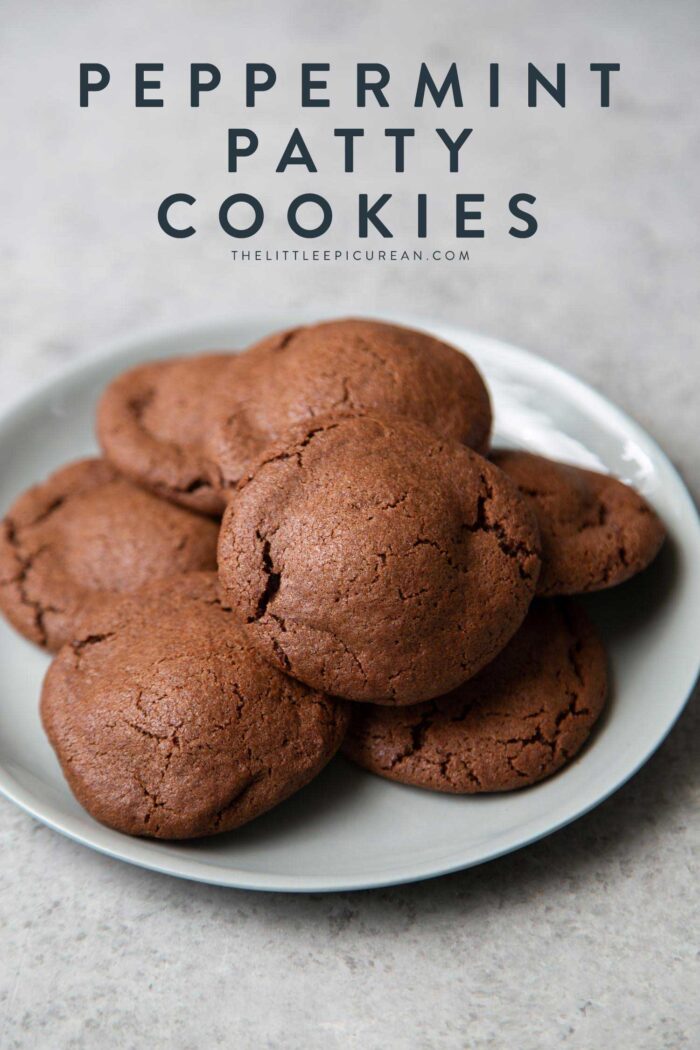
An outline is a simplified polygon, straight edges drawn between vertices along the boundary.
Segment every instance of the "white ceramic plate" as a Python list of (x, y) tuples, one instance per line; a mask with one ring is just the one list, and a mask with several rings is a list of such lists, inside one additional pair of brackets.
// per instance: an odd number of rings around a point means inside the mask
[[(306, 789), (271, 813), (234, 833), (191, 843), (166, 843), (130, 838), (95, 823), (73, 799), (40, 726), (37, 697), (49, 658), (0, 623), (0, 791), (41, 821), (76, 840), (112, 856), (162, 872), (226, 886), (288, 891), (346, 890), (407, 882), (474, 865), (532, 842), (582, 815), (617, 789), (648, 759), (674, 724), (692, 688), (698, 669), (697, 615), (700, 608), (700, 528), (695, 508), (678, 474), (651, 438), (616, 408), (578, 380), (524, 351), (447, 326), (403, 319), (433, 331), (471, 354), (486, 375), (495, 404), (497, 441), (609, 471), (635, 485), (659, 510), (669, 529), (670, 541), (651, 570), (619, 589), (586, 602), (609, 644), (614, 684), (611, 705), (588, 746), (573, 764), (541, 785), (511, 794), (474, 797), (440, 795), (383, 781), (338, 758)], [(300, 317), (266, 317), (141, 339), (69, 372), (0, 419), (0, 506), (4, 510), (20, 491), (61, 464), (94, 450), (92, 419), (95, 401), (106, 382), (125, 367), (146, 359), (209, 348), (243, 346), (272, 328), (300, 321)]]

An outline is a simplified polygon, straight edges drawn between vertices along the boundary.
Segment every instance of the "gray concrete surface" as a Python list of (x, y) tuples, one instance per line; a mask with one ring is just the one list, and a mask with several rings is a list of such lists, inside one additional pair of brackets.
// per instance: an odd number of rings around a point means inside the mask
[[(1, 156), (0, 407), (70, 360), (88, 360), (105, 342), (157, 324), (186, 324), (238, 310), (318, 305), (319, 315), (378, 308), (444, 317), (531, 348), (599, 387), (656, 435), (698, 495), (698, 253), (698, 6), (690, 2), (441, 2), (425, 4), (262, 0), (250, 5), (212, 0), (121, 4), (4, 0), (0, 13)], [(55, 835), (5, 802), (0, 802), (0, 1044), (3, 1048), (68, 1047), (480, 1048), (673, 1050), (700, 1047), (698, 863), (700, 800), (697, 704), (692, 704), (668, 741), (637, 778), (599, 809), (550, 839), (480, 869), (401, 889), (336, 896), (266, 896), (187, 884), (112, 862)], [(466, 265), (235, 265), (213, 218), (233, 185), (285, 203), (309, 179), (273, 174), (275, 153), (296, 123), (308, 130), (320, 163), (314, 187), (346, 208), (356, 192), (429, 190), (437, 212), (456, 190), (487, 193), (487, 234)], [(378, 157), (343, 180), (330, 128), (351, 122), (373, 130), (410, 124), (429, 137), (436, 114), (410, 108), (411, 81), (422, 58), (439, 66), (455, 58), (464, 71), (465, 109), (440, 118), (445, 127), (474, 126), (473, 152), (462, 176), (450, 178), (424, 160), (399, 177)], [(332, 61), (333, 108), (300, 116), (293, 91), (279, 91), (251, 115), (241, 108), (242, 62), (267, 59), (292, 79), (300, 61)], [(395, 73), (396, 101), (391, 111), (356, 113), (352, 107), (352, 62), (383, 60)], [(546, 67), (565, 60), (570, 70), (570, 106), (527, 110), (523, 82), (528, 59)], [(169, 241), (155, 225), (155, 207), (165, 194), (182, 188), (201, 199), (202, 230), (187, 242)], [(261, 133), (261, 163), (235, 179), (226, 173), (225, 128), (250, 122)], [(130, 104), (134, 61), (166, 62), (164, 110), (135, 112)], [(540, 231), (529, 243), (507, 238), (504, 197), (523, 188), (537, 194)], [(198, 112), (185, 107), (187, 61), (220, 63), (227, 84)], [(87, 112), (76, 105), (79, 61), (103, 61), (112, 68), (114, 90)], [(610, 111), (597, 109), (586, 69), (590, 61), (621, 61)], [(486, 109), (486, 75), (490, 61), (502, 62), (505, 101), (496, 113)], [(290, 246), (291, 240), (273, 216), (260, 247)], [(329, 237), (328, 247), (354, 246), (354, 237), (340, 229)]]

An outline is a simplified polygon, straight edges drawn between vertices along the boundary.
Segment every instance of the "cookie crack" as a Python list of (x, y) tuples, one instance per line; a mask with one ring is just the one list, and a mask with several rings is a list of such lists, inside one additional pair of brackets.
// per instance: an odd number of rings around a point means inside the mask
[(272, 559), (270, 541), (261, 534), (259, 530), (256, 530), (256, 539), (262, 543), (262, 567), (266, 580), (264, 588), (260, 595), (254, 615), (248, 618), (248, 622), (258, 621), (264, 617), (270, 604), (279, 590), (281, 582), (281, 573), (274, 570)]
[(146, 410), (152, 402), (155, 396), (155, 387), (149, 387), (127, 400), (127, 409), (133, 416), (139, 425), (144, 429), (143, 418)]
[[(291, 672), (291, 662), (287, 654), (280, 641), (273, 636), (270, 640), (272, 647), (285, 671)], [(269, 616), (278, 626), (281, 633), (286, 633), (286, 623), (283, 617), (269, 612)]]
[(353, 661), (359, 669), (365, 683), (367, 682), (367, 673), (362, 663), (357, 655), (354, 651), (343, 639), (333, 632), (329, 630), (327, 633), (331, 634), (340, 644), (345, 652)]
[(273, 353), (276, 353), (282, 351), (288, 347), (304, 329), (301, 327), (297, 327), (284, 332), (278, 339), (277, 343), (271, 349)]
[[(408, 726), (410, 738), (404, 749), (392, 758), (385, 768), (391, 771), (402, 762), (416, 757), (423, 749), (427, 732), (434, 719), (437, 707), (432, 700), (420, 716), (418, 721)], [(374, 739), (380, 739), (377, 734)]]
[[(144, 826), (149, 825), (152, 818), (158, 809), (167, 808), (167, 803), (162, 797), (162, 788), (174, 754), (181, 747), (177, 727), (169, 734), (159, 734), (152, 732), (135, 722), (125, 719), (124, 724), (145, 738), (155, 742), (157, 751), (161, 750), (162, 745), (167, 741), (169, 745), (163, 759), (159, 772), (157, 784), (153, 790), (149, 789), (138, 774), (134, 772), (134, 778), (141, 788), (150, 805), (143, 818)], [(158, 833), (160, 825), (155, 825), (154, 834)]]
[(579, 522), (575, 531), (577, 535), (581, 535), (588, 530), (601, 528), (608, 523), (608, 508), (602, 503), (597, 507), (594, 520), (586, 520)]
[(515, 763), (515, 758), (506, 752), (505, 755), (506, 762), (510, 770), (517, 776), (523, 778), (527, 778), (528, 774), (517, 767)]
[(556, 738), (551, 739), (544, 735), (540, 726), (537, 726), (534, 731), (526, 736), (517, 736), (506, 738), (496, 738), (497, 743), (506, 746), (513, 744), (519, 744), (524, 747), (535, 743), (539, 743), (546, 747), (553, 753), (555, 748)]
[(416, 760), (427, 765), (437, 767), (440, 777), (453, 784), (454, 779), (450, 774), (449, 768), (452, 761), (457, 759), (460, 764), (460, 771), (478, 790), (482, 790), (483, 786), (482, 781), (472, 767), (468, 765), (463, 754), (442, 746), (438, 747), (438, 757), (423, 753), (423, 746), (427, 731), (434, 720), (437, 709), (433, 704), (433, 710), (428, 711), (424, 714), (419, 723), (411, 728), (412, 746), (392, 762), (389, 768), (393, 770), (395, 766), (406, 761)]
[(291, 672), (292, 664), (286, 652), (281, 644), (278, 640), (273, 638), (272, 641), (272, 647), (278, 658), (287, 672)]
[(48, 634), (45, 624), (45, 615), (50, 609), (44, 605), (38, 600), (31, 597), (28, 590), (28, 576), (33, 566), (34, 561), (44, 548), (40, 549), (30, 556), (24, 553), (15, 523), (11, 518), (5, 518), (5, 531), (8, 542), (12, 548), (18, 564), (18, 570), (17, 575), (5, 582), (16, 586), (21, 604), (31, 611), (33, 621), (40, 645), (46, 647), (48, 643)]
[(456, 564), (446, 549), (439, 543), (435, 540), (429, 537), (419, 536), (410, 547), (410, 551), (422, 546), (429, 546), (435, 549), (445, 560), (450, 567), (456, 570), (463, 572), (468, 571), (462, 566)]
[(418, 723), (411, 726), (411, 750), (408, 754), (414, 754), (422, 749), (425, 742), (425, 738), (428, 730), (433, 723), (437, 705), (433, 704), (430, 708), (423, 713)]
[(405, 593), (401, 587), (397, 585), (397, 593), (401, 602), (409, 602), (430, 591), (430, 587), (422, 587), (413, 592)]
[(487, 509), (494, 497), (492, 488), (485, 475), (481, 472), (480, 480), (484, 490), (477, 498), (477, 510), (474, 522), (470, 524), (464, 523), (464, 529), (472, 533), (477, 532), (492, 533), (495, 537), (500, 550), (508, 557), (516, 561), (519, 574), (522, 579), (533, 580), (533, 573), (527, 569), (523, 562), (527, 559), (538, 557), (538, 552), (529, 547), (524, 541), (512, 542), (502, 521), (498, 520), (489, 520)]
[[(522, 736), (514, 736), (506, 738), (498, 738), (497, 742), (507, 748), (510, 745), (520, 745), (520, 752), (529, 745), (540, 744), (549, 750), (552, 759), (556, 758), (558, 752), (565, 755), (566, 751), (561, 744), (562, 725), (570, 718), (585, 717), (590, 714), (590, 709), (586, 707), (578, 707), (579, 693), (571, 689), (568, 693), (568, 705), (556, 714), (554, 721), (554, 731), (550, 734), (546, 734), (540, 725), (536, 726), (533, 732)], [(526, 777), (528, 773), (521, 773), (514, 764), (518, 756), (511, 756), (506, 750), (505, 756), (507, 762), (512, 771)]]
[(562, 616), (567, 632), (572, 640), (567, 650), (567, 658), (574, 675), (582, 687), (585, 683), (582, 664), (580, 659), (580, 655), (583, 649), (583, 643), (577, 634), (569, 606), (565, 602), (560, 604), (560, 608)]
[(347, 376), (341, 376), (341, 395), (340, 399), (336, 401), (333, 407), (340, 410), (343, 406), (347, 406), (352, 412), (356, 407), (351, 393)]
[(362, 662), (356, 653), (339, 634), (329, 627), (315, 627), (314, 630), (325, 635), (329, 636), (337, 642), (341, 647), (343, 651), (355, 664), (359, 670), (365, 684), (367, 683), (368, 677), (367, 672)]
[[(330, 431), (342, 424), (338, 422), (322, 424), (309, 428), (303, 437), (291, 448), (287, 448), (271, 454), (258, 461), (255, 467), (255, 473), (262, 468), (273, 463), (295, 459), (300, 468), (303, 463), (303, 450), (308, 447), (318, 434)], [(254, 474), (250, 473), (247, 477), (241, 479), (238, 484), (238, 489), (242, 490), (251, 480)]]
[(29, 524), (32, 526), (42, 523), (48, 519), (53, 513), (66, 503), (68, 497), (65, 494), (54, 498)]
[(259, 771), (251, 776), (242, 784), (233, 797), (228, 800), (225, 805), (219, 808), (215, 813), (213, 819), (213, 826), (214, 830), (218, 830), (225, 817), (235, 806), (239, 806), (242, 800), (252, 789), (252, 788), (266, 776), (271, 774), (271, 770), (267, 768), (267, 771)]
[(398, 381), (398, 373), (392, 363), (385, 358), (379, 353), (361, 336), (357, 336), (355, 340), (356, 349), (365, 354), (378, 364), (380, 369), (391, 377), (394, 381)]
[(88, 635), (72, 643), (73, 650), (77, 658), (80, 658), (84, 651), (88, 648), (112, 639), (116, 636), (114, 632), (107, 632), (105, 633), (97, 633)]
[(163, 450), (167, 451), (173, 462), (185, 476), (195, 474), (189, 481), (178, 482), (158, 480), (153, 485), (155, 491), (163, 494), (166, 499), (170, 493), (185, 495), (195, 494), (199, 490), (212, 487), (212, 480), (209, 474), (211, 465), (207, 463), (203, 465), (199, 456), (193, 461), (193, 453), (189, 453), (174, 441), (158, 438), (145, 422), (144, 415), (156, 397), (156, 387), (150, 386), (126, 400), (126, 408), (140, 430), (150, 438), (156, 440)]
[(409, 496), (409, 492), (402, 492), (397, 498), (382, 505), (380, 509), (383, 511), (394, 509), (408, 500)]
[(138, 723), (125, 718), (124, 724), (146, 738), (152, 740), (159, 742), (159, 743), (169, 739), (169, 734), (158, 734), (146, 729)]

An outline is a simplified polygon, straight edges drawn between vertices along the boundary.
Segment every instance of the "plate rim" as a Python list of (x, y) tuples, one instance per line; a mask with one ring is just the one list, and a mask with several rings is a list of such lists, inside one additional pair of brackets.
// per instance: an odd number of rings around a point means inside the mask
[[(692, 694), (700, 671), (700, 655), (684, 686), (678, 685), (678, 699), (670, 708), (663, 729), (624, 773), (617, 775), (605, 789), (579, 804), (568, 804), (568, 812), (553, 821), (546, 813), (537, 818), (524, 838), (511, 831), (506, 842), (474, 858), (458, 852), (446, 863), (425, 862), (400, 866), (392, 871), (337, 877), (250, 872), (239, 868), (222, 868), (194, 857), (177, 861), (149, 857), (153, 842), (130, 837), (95, 823), (94, 834), (81, 831), (77, 818), (63, 815), (53, 803), (36, 803), (30, 791), (17, 782), (4, 763), (0, 765), (0, 793), (42, 824), (106, 856), (162, 874), (223, 887), (274, 892), (350, 892), (421, 881), (477, 866), (525, 847), (567, 826), (607, 800), (636, 774), (668, 738)], [(565, 388), (576, 398), (582, 397), (599, 418), (632, 436), (663, 473), (665, 486), (672, 486), (679, 521), (695, 535), (684, 535), (683, 550), (700, 555), (700, 521), (693, 497), (674, 464), (652, 436), (627, 413), (593, 387), (550, 360), (510, 342), (474, 332), (458, 323), (404, 313), (398, 321), (393, 311), (362, 314), (367, 317), (415, 327), (472, 345), (518, 362)], [(99, 370), (142, 347), (194, 333), (249, 326), (282, 327), (319, 319), (308, 310), (278, 309), (270, 311), (254, 310), (214, 317), (196, 318), (185, 325), (156, 325), (133, 330), (86, 357), (64, 364), (8, 404), (0, 413), (0, 442), (10, 428), (52, 392), (58, 393), (80, 373)]]

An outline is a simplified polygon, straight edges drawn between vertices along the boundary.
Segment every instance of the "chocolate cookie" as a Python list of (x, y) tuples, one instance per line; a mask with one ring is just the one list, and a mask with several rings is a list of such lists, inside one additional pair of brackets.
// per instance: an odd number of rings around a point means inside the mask
[(63, 648), (50, 667), (43, 686), (41, 708), (43, 724), (74, 794), (95, 819), (128, 834), (162, 838), (190, 838), (234, 829), (276, 805), (310, 781), (337, 751), (348, 722), (347, 706), (286, 677), (267, 665), (248, 644), (231, 616), (218, 602), (215, 573), (194, 573), (159, 581), (114, 602), (89, 633)]
[(236, 354), (207, 354), (155, 362), (134, 368), (117, 377), (105, 390), (98, 407), (97, 432), (105, 456), (123, 475), (152, 490), (162, 497), (202, 513), (219, 514), (223, 508), (223, 499), (212, 488), (209, 465), (203, 448), (216, 398), (225, 392), (229, 367)]
[(539, 568), (537, 527), (526, 502), (507, 476), (466, 446), (444, 438), (421, 422), (365, 416), (328, 419), (299, 429), (296, 440), (268, 452), (240, 486), (224, 517), (218, 546), (222, 594), (243, 619), (247, 635), (265, 657), (286, 672), (316, 688), (351, 699), (391, 704), (413, 703), (445, 692), (474, 674), (502, 648), (521, 623), (534, 592)]
[(356, 704), (343, 750), (351, 759), (372, 772), (399, 782), (451, 793), (495, 792), (525, 787), (552, 774), (574, 756), (584, 744), (605, 703), (607, 688), (606, 656), (603, 645), (583, 611), (563, 601), (535, 602), (518, 632), (499, 656), (483, 671), (451, 693), (430, 702), (407, 708), (396, 709)]
[(210, 433), (209, 450), (223, 488), (231, 488), (243, 476), (249, 463), (282, 437), (289, 427), (323, 415), (370, 413), (405, 416), (429, 424), (441, 435), (483, 452), (488, 448), (491, 420), (489, 394), (475, 366), (463, 353), (425, 333), (376, 321), (347, 319), (278, 332), (246, 351), (235, 365), (236, 380), (228, 384), (231, 396), (221, 402)]
[(537, 590), (540, 595), (558, 595), (582, 593), (610, 587), (625, 581), (646, 567), (658, 553), (665, 536), (664, 526), (649, 505), (635, 490), (610, 476), (556, 462), (527, 452), (504, 450), (493, 453), (492, 460), (515, 481), (521, 491), (530, 501), (538, 520), (542, 546), (542, 567)]
[(111, 601), (115, 592), (130, 591), (153, 579), (185, 571), (216, 568), (217, 523), (163, 501), (118, 476), (112, 467), (103, 460), (87, 459), (62, 468), (44, 482), (28, 490), (12, 506), (0, 528), (0, 608), (15, 627), (29, 639), (54, 651), (73, 637), (79, 617), (88, 619), (105, 601)]

